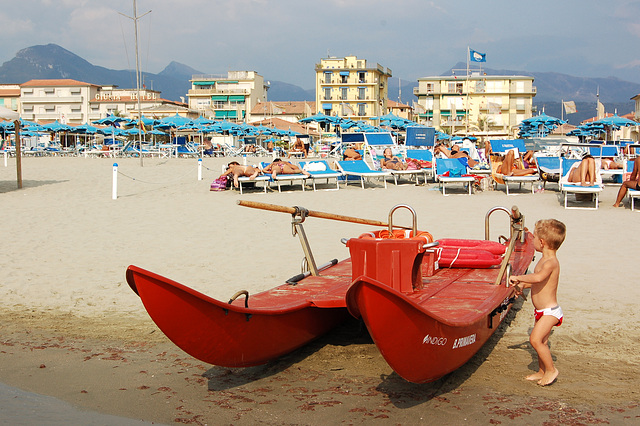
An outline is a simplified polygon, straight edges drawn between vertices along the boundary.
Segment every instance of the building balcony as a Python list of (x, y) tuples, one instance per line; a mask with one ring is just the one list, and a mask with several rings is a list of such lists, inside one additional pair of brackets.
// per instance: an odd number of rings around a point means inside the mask
[(72, 103), (83, 103), (85, 99), (81, 96), (64, 96), (66, 97), (58, 96), (47, 96), (43, 97), (27, 96), (23, 96), (20, 100), (23, 105), (34, 104), (57, 103), (55, 104)]
[(228, 95), (232, 94), (243, 95), (249, 95), (251, 91), (244, 89), (229, 89), (225, 90), (215, 89), (190, 89), (187, 94), (187, 96), (201, 96), (224, 95)]

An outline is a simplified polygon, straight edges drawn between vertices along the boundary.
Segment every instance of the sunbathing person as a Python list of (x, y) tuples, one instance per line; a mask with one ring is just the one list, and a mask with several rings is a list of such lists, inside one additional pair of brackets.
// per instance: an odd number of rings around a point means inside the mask
[(454, 144), (450, 150), (441, 144), (434, 148), (435, 153), (441, 152), (446, 158), (466, 158), (469, 167), (473, 167), (479, 163), (472, 159), (466, 151), (460, 150), (460, 146)]
[(273, 179), (275, 179), (278, 174), (303, 174), (307, 176), (311, 176), (310, 173), (302, 169), (296, 165), (287, 161), (277, 158), (273, 160), (274, 161), (262, 170), (266, 173), (271, 173)]
[(596, 169), (594, 157), (590, 155), (586, 155), (581, 162), (573, 164), (569, 171), (567, 181), (573, 183), (579, 183), (583, 186), (594, 186), (596, 179)]
[(620, 204), (624, 198), (627, 193), (628, 189), (640, 190), (640, 157), (636, 157), (634, 160), (634, 167), (629, 180), (623, 182), (620, 188), (615, 202), (613, 206), (616, 207), (620, 207)]
[(304, 156), (304, 158), (307, 158), (307, 152), (305, 148), (304, 144), (301, 139), (297, 138), (291, 149), (289, 150), (288, 157), (289, 159), (293, 154), (298, 153), (302, 153)]
[(623, 167), (622, 163), (618, 163), (611, 158), (602, 158), (601, 161), (601, 167), (603, 170), (622, 169)]
[(357, 160), (361, 160), (362, 156), (354, 149), (350, 147), (343, 152), (343, 160), (348, 160), (352, 161)]
[(506, 154), (502, 160), (502, 164), (500, 166), (497, 171), (503, 175), (508, 176), (524, 176), (534, 174), (537, 172), (533, 169), (524, 168), (524, 164), (520, 158), (515, 158), (515, 150), (511, 149)]
[(238, 178), (241, 176), (247, 176), (250, 180), (254, 180), (259, 174), (259, 170), (251, 166), (245, 166), (241, 165), (236, 161), (231, 161), (227, 167), (227, 171), (219, 177), (233, 175), (234, 188), (238, 188), (239, 186)]
[(386, 148), (383, 153), (383, 157), (380, 161), (381, 169), (400, 170), (406, 170), (408, 166), (397, 156), (393, 156), (391, 148)]

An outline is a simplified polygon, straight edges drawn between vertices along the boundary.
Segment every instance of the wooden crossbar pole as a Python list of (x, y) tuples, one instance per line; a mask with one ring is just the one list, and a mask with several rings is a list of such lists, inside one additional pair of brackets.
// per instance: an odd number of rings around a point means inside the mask
[[(355, 223), (374, 226), (388, 227), (388, 223), (380, 221), (361, 218), (323, 212), (308, 210), (308, 216), (312, 217), (340, 221)], [(296, 214), (299, 210), (295, 207), (290, 207), (266, 203), (242, 200), (238, 200), (237, 204), (242, 206), (265, 210), (292, 214)], [(411, 227), (407, 227), (394, 225), (395, 228), (408, 229), (412, 229)]]

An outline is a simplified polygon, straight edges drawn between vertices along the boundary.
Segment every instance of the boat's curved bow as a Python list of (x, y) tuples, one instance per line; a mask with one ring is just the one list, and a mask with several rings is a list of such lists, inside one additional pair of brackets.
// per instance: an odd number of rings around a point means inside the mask
[(127, 282), (140, 297), (151, 318), (168, 338), (180, 348), (195, 358), (211, 364), (228, 367), (245, 367), (262, 364), (290, 352), (327, 332), (349, 316), (345, 308), (318, 308), (305, 298), (299, 298), (293, 302), (282, 304), (272, 303), (252, 308), (252, 299), (248, 299), (250, 307), (244, 307), (244, 298), (231, 304), (216, 300), (174, 281), (132, 265), (128, 267), (126, 274)]

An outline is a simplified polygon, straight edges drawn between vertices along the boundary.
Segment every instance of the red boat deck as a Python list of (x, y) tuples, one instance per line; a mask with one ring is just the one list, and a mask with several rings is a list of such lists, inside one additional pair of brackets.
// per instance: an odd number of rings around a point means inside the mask
[[(283, 309), (309, 304), (313, 306), (325, 308), (346, 308), (345, 295), (348, 287), (351, 283), (351, 262), (349, 258), (325, 270), (318, 276), (309, 276), (294, 285), (290, 284), (284, 284), (272, 289), (249, 296), (249, 308), (254, 309), (274, 310), (274, 308)], [(244, 306), (244, 298), (240, 297), (231, 304), (235, 306)]]

